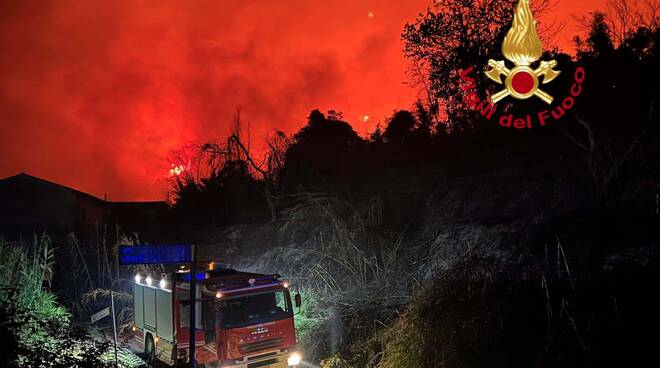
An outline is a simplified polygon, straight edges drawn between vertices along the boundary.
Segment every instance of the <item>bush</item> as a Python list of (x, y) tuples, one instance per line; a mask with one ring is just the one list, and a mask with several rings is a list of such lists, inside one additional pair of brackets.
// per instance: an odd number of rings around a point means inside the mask
[(428, 367), (434, 366), (471, 367), (480, 354), (473, 354), (475, 349), (491, 350), (487, 347), (497, 335), (503, 314), (499, 304), (493, 303), (494, 297), (491, 286), (492, 272), (486, 264), (478, 261), (470, 261), (457, 266), (449, 271), (444, 272), (429, 285), (420, 287), (416, 292), (409, 309), (393, 326), (382, 331), (378, 338), (383, 350), (379, 367), (385, 368)]
[(85, 329), (72, 326), (69, 313), (57, 303), (53, 294), (43, 286), (51, 281), (54, 258), (50, 240), (45, 234), (40, 237), (35, 236), (32, 245), (27, 245), (22, 242), (10, 243), (0, 239), (0, 336), (4, 337), (0, 350), (0, 367), (105, 367), (109, 365), (101, 360), (101, 356), (108, 350), (109, 343), (93, 340)]

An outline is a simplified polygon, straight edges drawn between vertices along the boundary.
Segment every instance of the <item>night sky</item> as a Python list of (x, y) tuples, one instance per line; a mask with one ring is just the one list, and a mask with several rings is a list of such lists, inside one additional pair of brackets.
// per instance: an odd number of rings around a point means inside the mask
[[(163, 199), (171, 153), (185, 144), (224, 137), (228, 133), (233, 113), (240, 108), (244, 122), (249, 122), (252, 145), (257, 153), (265, 136), (277, 129), (291, 134), (304, 125), (310, 109), (339, 110), (360, 134), (365, 134), (396, 109), (411, 107), (417, 92), (407, 85), (400, 36), (404, 23), (414, 21), (430, 0), (386, 1), (249, 0), (233, 1), (59, 1), (7, 0), (0, 2), (0, 178), (24, 172), (114, 200)], [(578, 29), (570, 14), (582, 15), (604, 5), (605, 0), (574, 1), (560, 0), (557, 8), (543, 19), (555, 19), (567, 24), (555, 43), (566, 48)]]

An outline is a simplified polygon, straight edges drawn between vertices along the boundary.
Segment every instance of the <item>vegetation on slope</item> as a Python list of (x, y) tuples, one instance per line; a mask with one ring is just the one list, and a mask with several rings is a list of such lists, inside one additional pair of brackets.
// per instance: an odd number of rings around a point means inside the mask
[(35, 236), (31, 243), (23, 242), (10, 243), (0, 238), (0, 334), (3, 338), (0, 350), (0, 365), (4, 367), (106, 367), (110, 365), (101, 358), (108, 348), (108, 343), (92, 339), (86, 329), (72, 325), (69, 313), (56, 301), (53, 293), (48, 290), (53, 274), (54, 259), (53, 250), (50, 240), (46, 235)]

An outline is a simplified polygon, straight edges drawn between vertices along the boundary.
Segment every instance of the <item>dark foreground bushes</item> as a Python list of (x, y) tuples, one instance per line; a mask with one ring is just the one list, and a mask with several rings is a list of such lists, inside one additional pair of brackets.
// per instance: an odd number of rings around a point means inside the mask
[(54, 259), (50, 239), (44, 235), (35, 238), (31, 244), (27, 242), (9, 243), (0, 238), (0, 339), (0, 367), (37, 367), (51, 368), (77, 367), (84, 368), (109, 367), (108, 359), (103, 357), (109, 347), (108, 343), (93, 339), (86, 329), (73, 326), (70, 320), (70, 314), (55, 300), (55, 296), (47, 288), (52, 277)]

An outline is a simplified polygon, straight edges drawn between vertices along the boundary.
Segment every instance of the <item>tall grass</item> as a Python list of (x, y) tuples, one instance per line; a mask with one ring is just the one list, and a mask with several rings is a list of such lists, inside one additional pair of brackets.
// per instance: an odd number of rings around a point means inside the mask
[[(19, 308), (32, 311), (38, 317), (49, 318), (68, 319), (69, 313), (57, 303), (55, 296), (48, 288), (51, 284), (53, 276), (55, 262), (54, 249), (50, 238), (45, 234), (39, 235), (35, 234), (30, 242), (21, 241), (12, 243), (0, 238), (0, 288), (16, 293), (16, 299)], [(8, 292), (1, 292), (0, 297), (0, 303), (8, 302)]]
[[(289, 247), (279, 247), (265, 252), (256, 258), (246, 259), (236, 267), (263, 272), (278, 272), (300, 287), (303, 300), (302, 312), (296, 316), (296, 325), (301, 347), (305, 352), (308, 360), (314, 361), (340, 350), (350, 342), (364, 339), (397, 315), (397, 309), (407, 304), (410, 297), (411, 268), (406, 266), (410, 261), (409, 257), (401, 252), (402, 234), (384, 235), (378, 228), (378, 211), (356, 209), (350, 203), (328, 196), (318, 198), (310, 196), (307, 200), (282, 216), (282, 221), (277, 223), (281, 236), (287, 237), (298, 229), (304, 229), (312, 235), (301, 239), (296, 233), (292, 236), (304, 241)], [(316, 228), (310, 230), (310, 224)]]
[(0, 336), (7, 341), (0, 347), (0, 366), (15, 367), (50, 367), (54, 368), (75, 367), (109, 367), (101, 358), (108, 349), (108, 343), (94, 340), (84, 328), (73, 326), (70, 321), (70, 313), (56, 301), (55, 295), (48, 289), (52, 281), (55, 262), (55, 251), (50, 238), (45, 234), (34, 236), (31, 242), (22, 241), (10, 242), (0, 238)]

